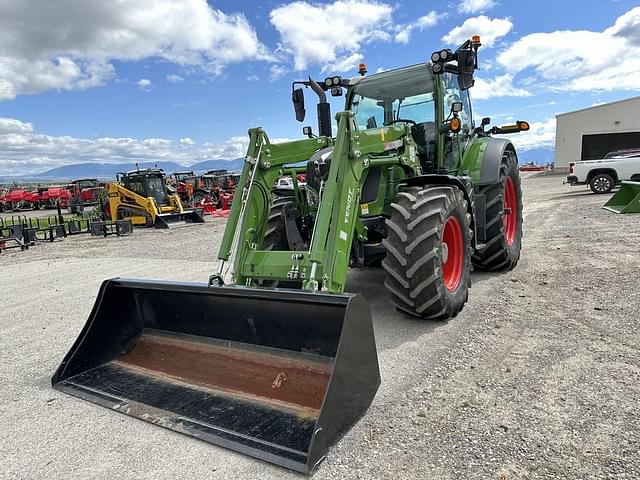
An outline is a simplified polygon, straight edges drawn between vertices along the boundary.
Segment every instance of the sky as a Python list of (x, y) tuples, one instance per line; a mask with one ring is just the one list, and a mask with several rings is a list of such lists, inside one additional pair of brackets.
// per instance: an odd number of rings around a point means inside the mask
[[(310, 76), (321, 79), (329, 75), (356, 76), (358, 63), (365, 62), (370, 73), (426, 61), (434, 50), (444, 47), (455, 48), (472, 35), (481, 35), (480, 66), (471, 94), (476, 119), (489, 115), (495, 125), (522, 119), (531, 122), (532, 131), (512, 137), (520, 151), (554, 147), (555, 114), (640, 95), (640, 1), (608, 0), (514, 2), (505, 0), (429, 1), (341, 0), (325, 2), (166, 0), (117, 0), (94, 2), (83, 0), (0, 0), (0, 175), (32, 174), (66, 164), (87, 162), (112, 163), (161, 160), (189, 164), (208, 159), (235, 159), (245, 155), (248, 127), (263, 126), (272, 139), (300, 138), (303, 124), (296, 122), (291, 101), (291, 82)], [(307, 95), (307, 123), (316, 128), (312, 96)], [(333, 113), (345, 106), (334, 100)]]

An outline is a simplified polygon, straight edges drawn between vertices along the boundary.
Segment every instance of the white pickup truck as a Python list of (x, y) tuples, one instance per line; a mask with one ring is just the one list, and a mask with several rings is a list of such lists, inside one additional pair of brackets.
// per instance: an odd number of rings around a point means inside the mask
[(618, 184), (624, 180), (640, 181), (640, 149), (626, 149), (608, 153), (603, 159), (597, 160), (588, 160), (569, 163), (569, 174), (565, 182), (572, 185), (588, 185), (594, 193), (601, 194), (608, 193)]

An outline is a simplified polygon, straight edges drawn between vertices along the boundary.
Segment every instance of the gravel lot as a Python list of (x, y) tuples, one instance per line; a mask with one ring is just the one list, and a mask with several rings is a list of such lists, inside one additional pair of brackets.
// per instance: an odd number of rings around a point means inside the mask
[[(348, 290), (360, 292), (371, 302), (383, 383), (370, 410), (330, 453), (313, 478), (527, 479), (531, 478), (640, 479), (640, 288), (640, 215), (615, 215), (599, 208), (607, 198), (563, 185), (561, 177), (528, 176), (522, 181), (525, 194), (525, 234), (522, 260), (514, 271), (497, 275), (475, 273), (469, 303), (458, 317), (446, 323), (417, 321), (393, 310), (383, 287), (383, 270), (350, 271)], [(102, 239), (79, 236), (29, 249), (0, 254), (0, 353), (0, 479), (47, 479), (302, 478), (296, 474), (51, 390), (50, 377), (84, 325), (102, 279), (115, 276), (202, 281), (213, 271), (216, 248), (224, 228), (224, 220), (216, 219), (203, 225), (171, 231), (137, 231), (130, 237)]]

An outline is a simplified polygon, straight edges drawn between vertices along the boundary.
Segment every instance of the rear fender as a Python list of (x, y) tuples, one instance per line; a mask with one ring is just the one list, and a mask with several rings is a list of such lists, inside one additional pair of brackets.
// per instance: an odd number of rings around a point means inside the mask
[(467, 202), (467, 210), (471, 217), (470, 226), (473, 233), (471, 240), (471, 244), (475, 249), (477, 236), (476, 233), (476, 209), (473, 185), (472, 180), (470, 176), (462, 176), (458, 177), (450, 175), (436, 174), (428, 174), (409, 178), (403, 181), (400, 185), (404, 185), (412, 187), (416, 186), (421, 187), (441, 185), (448, 185), (456, 187), (462, 191)]

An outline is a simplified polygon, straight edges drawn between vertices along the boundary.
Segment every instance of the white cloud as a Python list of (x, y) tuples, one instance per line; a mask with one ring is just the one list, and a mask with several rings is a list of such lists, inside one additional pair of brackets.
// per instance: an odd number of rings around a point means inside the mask
[(499, 135), (510, 139), (516, 147), (517, 151), (527, 151), (544, 147), (553, 147), (555, 144), (556, 120), (555, 118), (551, 118), (545, 121), (530, 123), (530, 130), (528, 131), (510, 135)]
[(559, 31), (547, 33), (536, 33), (524, 36), (504, 51), (498, 57), (498, 63), (513, 74), (533, 69), (538, 78), (546, 81), (550, 89), (560, 91), (640, 90), (640, 7), (636, 7), (618, 18), (613, 26), (601, 32), (587, 31)]
[(111, 164), (158, 161), (175, 161), (184, 165), (189, 165), (200, 161), (212, 159), (236, 159), (245, 155), (248, 142), (248, 136), (236, 136), (220, 143), (209, 143), (199, 146), (190, 138), (186, 137), (176, 142), (170, 139), (156, 138), (143, 139), (106, 137), (93, 139), (80, 138), (69, 136), (52, 136), (38, 132), (32, 124), (11, 118), (0, 118), (0, 171), (4, 175), (31, 174), (40, 172), (63, 165), (90, 162)]
[(475, 35), (480, 35), (483, 46), (492, 47), (498, 39), (508, 34), (513, 29), (513, 24), (509, 18), (490, 18), (484, 15), (467, 19), (463, 24), (452, 29), (449, 33), (442, 37), (443, 41), (450, 45), (456, 45), (461, 44)]
[(30, 123), (26, 123), (16, 119), (10, 118), (0, 118), (0, 134), (4, 135), (15, 134), (27, 134), (33, 132), (33, 125)]
[(338, 59), (334, 62), (328, 64), (320, 70), (323, 72), (345, 72), (352, 71), (355, 76), (356, 71), (357, 73), (359, 63), (361, 63), (365, 56), (359, 53), (355, 53), (350, 56)]
[(179, 83), (184, 81), (184, 79), (182, 76), (175, 74), (171, 74), (166, 76), (166, 80), (171, 83)]
[(62, 2), (43, 2), (39, 0), (21, 0), (17, 2), (0, 2), (0, 13), (3, 27), (0, 31), (0, 100), (12, 99), (21, 94), (33, 94), (49, 90), (80, 90), (104, 84), (115, 76), (112, 60), (135, 61), (151, 57), (158, 57), (177, 64), (193, 66), (215, 74), (220, 73), (226, 64), (251, 59), (267, 60), (273, 58), (264, 45), (260, 43), (253, 28), (242, 14), (227, 14), (208, 5), (206, 0), (153, 0), (119, 0), (116, 7), (112, 2), (90, 2), (83, 0), (66, 0)]
[(150, 90), (152, 85), (152, 82), (148, 79), (142, 78), (144, 79), (141, 79), (137, 82), (136, 83), (139, 89), (146, 92)]
[(287, 72), (287, 68), (283, 65), (277, 64), (275, 64), (270, 67), (270, 78), (273, 82), (274, 81), (284, 76)]
[(496, 4), (496, 0), (466, 0), (461, 2), (458, 9), (461, 13), (469, 14), (473, 14), (486, 11), (487, 10), (494, 7)]
[(259, 81), (260, 79), (261, 78), (257, 75), (253, 74), (246, 77), (246, 80), (252, 82)]
[(513, 77), (509, 74), (505, 74), (496, 77), (490, 80), (485, 80), (479, 77), (475, 77), (475, 84), (471, 91), (472, 98), (475, 100), (484, 100), (497, 97), (505, 97), (509, 96), (522, 97), (531, 96), (531, 93), (526, 90), (513, 86)]
[(325, 67), (330, 63), (339, 62), (358, 52), (363, 44), (377, 40), (386, 40), (390, 38), (388, 31), (391, 27), (391, 19), (392, 7), (383, 3), (366, 0), (338, 0), (332, 3), (324, 4), (299, 1), (283, 5), (271, 11), (270, 20), (281, 36), (280, 53), (293, 57), (295, 71), (305, 70), (311, 63)]
[(405, 25), (400, 25), (396, 27), (397, 31), (394, 40), (399, 43), (407, 44), (411, 37), (412, 32), (415, 30), (421, 31), (436, 25), (440, 17), (436, 11), (431, 11), (426, 15), (421, 17), (415, 22)]

